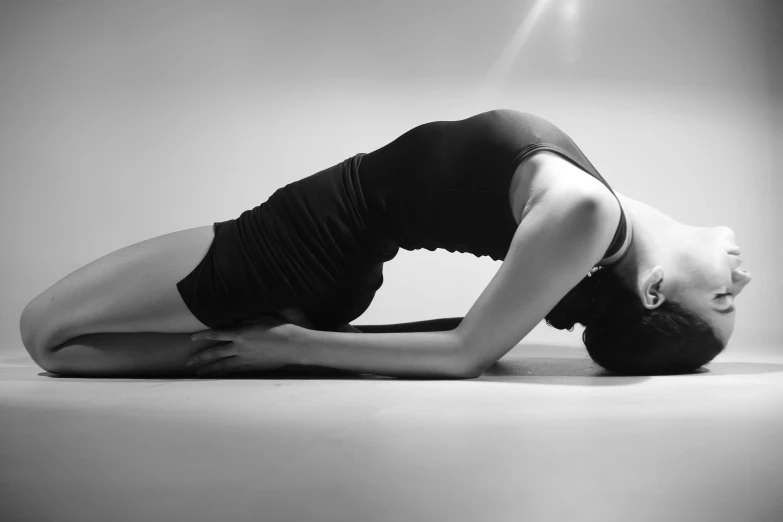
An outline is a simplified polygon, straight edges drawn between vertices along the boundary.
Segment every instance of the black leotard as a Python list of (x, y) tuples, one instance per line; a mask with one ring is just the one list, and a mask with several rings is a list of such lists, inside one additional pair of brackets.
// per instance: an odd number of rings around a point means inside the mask
[[(503, 260), (517, 226), (508, 201), (511, 177), (523, 158), (538, 150), (550, 150), (563, 156), (612, 190), (570, 138), (556, 126), (539, 116), (511, 110), (495, 110), (457, 121), (438, 121), (420, 125), (370, 154), (360, 153), (334, 166), (288, 184), (274, 192), (267, 201), (233, 219), (214, 223), (215, 237), (205, 257), (193, 271), (176, 285), (187, 306), (200, 321), (211, 328), (231, 326), (260, 315), (276, 314), (282, 307), (299, 307), (317, 329), (333, 329), (356, 319), (366, 310), (383, 281), (382, 264), (396, 256), (400, 248), (457, 251)], [(627, 249), (628, 236), (624, 212), (601, 264), (609, 263)]]
[[(504, 258), (517, 227), (509, 202), (510, 182), (516, 168), (525, 158), (536, 151), (549, 150), (559, 154), (602, 182), (610, 192), (615, 193), (573, 141), (560, 129), (541, 117), (513, 110), (495, 110), (457, 121), (440, 121), (423, 124), (407, 132), (389, 144), (363, 157), (359, 169), (363, 193), (372, 217), (390, 239), (405, 250), (442, 248), (452, 252), (459, 251), (500, 260)], [(621, 211), (621, 217), (613, 239), (604, 256), (604, 262), (620, 250), (626, 235), (625, 215)]]

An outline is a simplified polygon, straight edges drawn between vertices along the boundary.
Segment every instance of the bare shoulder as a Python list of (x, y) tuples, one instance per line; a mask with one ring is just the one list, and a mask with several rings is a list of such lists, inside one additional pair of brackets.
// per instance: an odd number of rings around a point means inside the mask
[(528, 164), (528, 171), (534, 174), (538, 184), (551, 191), (561, 191), (572, 192), (577, 191), (589, 194), (595, 193), (600, 194), (606, 193), (613, 197), (611, 193), (604, 184), (583, 169), (557, 153), (549, 150), (540, 150), (530, 155), (523, 163)]
[(519, 165), (513, 176), (509, 194), (512, 208), (518, 224), (537, 205), (555, 200), (566, 201), (571, 200), (575, 197), (587, 199), (598, 203), (609, 221), (619, 222), (620, 214), (620, 204), (617, 199), (604, 184), (584, 170), (558, 154), (546, 149), (532, 154)]

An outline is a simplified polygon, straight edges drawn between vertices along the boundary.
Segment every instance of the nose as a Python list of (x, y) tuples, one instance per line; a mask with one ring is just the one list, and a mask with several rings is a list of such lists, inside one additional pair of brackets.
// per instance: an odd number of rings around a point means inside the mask
[(734, 282), (738, 285), (739, 289), (735, 291), (735, 295), (741, 292), (744, 288), (752, 279), (752, 274), (746, 270), (736, 269), (732, 274), (732, 278)]
[(730, 228), (727, 226), (718, 227), (723, 230), (726, 234), (726, 235), (732, 239), (732, 243), (734, 241), (736, 237), (734, 231)]

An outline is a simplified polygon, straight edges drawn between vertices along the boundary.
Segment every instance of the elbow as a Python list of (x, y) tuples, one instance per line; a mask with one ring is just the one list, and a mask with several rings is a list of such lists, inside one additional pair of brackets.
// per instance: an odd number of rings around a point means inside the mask
[(470, 358), (462, 365), (461, 378), (466, 379), (471, 379), (480, 377), (484, 372), (488, 366), (480, 363), (473, 358)]
[(480, 377), (486, 368), (486, 365), (482, 364), (465, 351), (462, 351), (460, 357), (458, 357), (459, 362), (455, 373), (458, 379), (471, 379)]
[(483, 374), (483, 370), (471, 369), (469, 371), (463, 372), (459, 378), (460, 379), (474, 379), (479, 377)]
[(484, 368), (481, 368), (474, 354), (465, 349), (465, 344), (462, 339), (454, 330), (442, 333), (451, 336), (451, 346), (449, 350), (442, 352), (442, 356), (438, 358), (439, 361), (437, 373), (441, 376), (437, 378), (456, 379), (470, 379), (478, 377), (483, 373)]
[(432, 375), (427, 375), (426, 378), (433, 379), (458, 380), (471, 379), (477, 378), (484, 372), (475, 370), (474, 368), (470, 368), (466, 369), (461, 369), (454, 371), (444, 372), (440, 371), (436, 372)]
[(471, 379), (479, 377), (487, 367), (476, 355), (475, 351), (469, 349), (463, 337), (455, 329), (448, 332), (452, 337), (455, 346), (456, 356), (452, 353), (450, 359), (450, 372), (455, 379)]

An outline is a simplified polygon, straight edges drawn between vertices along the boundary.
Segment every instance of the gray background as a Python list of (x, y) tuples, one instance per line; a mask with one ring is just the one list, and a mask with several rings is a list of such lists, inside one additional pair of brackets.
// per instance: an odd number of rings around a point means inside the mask
[[(142, 2), (0, 1), (0, 352), (24, 352), (17, 326), (22, 309), (30, 300), (70, 272), (110, 252), (154, 236), (232, 218), (263, 201), (280, 186), (316, 172), (358, 152), (371, 152), (421, 122), (463, 118), (491, 108), (511, 108), (540, 114), (567, 131), (613, 187), (691, 225), (732, 227), (754, 280), (737, 301), (736, 329), (729, 348), (734, 354), (781, 344), (780, 212), (783, 122), (781, 66), (783, 2), (755, 0), (577, 1), (311, 1), (251, 2), (190, 0)], [(385, 283), (368, 311), (355, 323), (385, 323), (464, 315), (501, 264), (467, 254), (402, 250), (385, 268)], [(581, 330), (557, 332), (541, 323), (525, 341), (579, 345)]]

